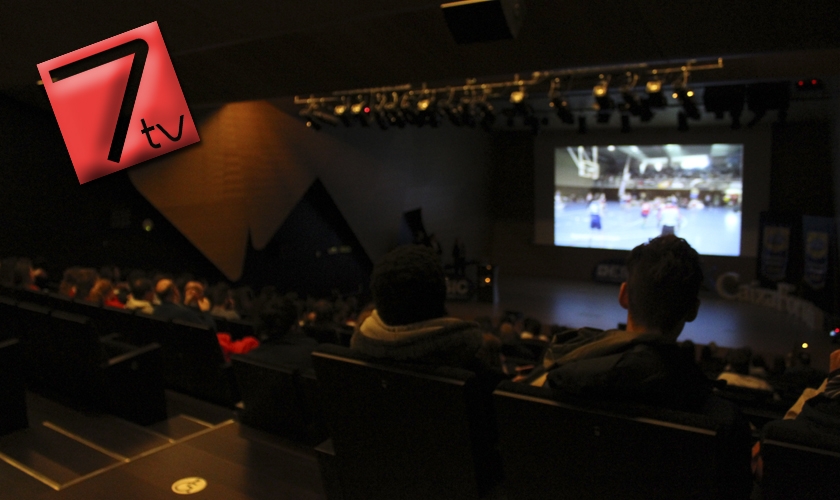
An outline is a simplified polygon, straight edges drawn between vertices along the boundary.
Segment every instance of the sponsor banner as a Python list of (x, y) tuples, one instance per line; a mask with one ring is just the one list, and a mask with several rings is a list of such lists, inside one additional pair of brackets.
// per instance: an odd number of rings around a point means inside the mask
[(627, 280), (628, 273), (626, 264), (624, 260), (608, 260), (600, 262), (593, 270), (593, 280), (598, 282), (609, 283), (615, 283), (620, 284)]
[(829, 269), (830, 243), (832, 239), (833, 227), (833, 219), (822, 217), (803, 216), (803, 231), (804, 259), (803, 280), (811, 289), (820, 290), (826, 287)]
[(790, 249), (791, 226), (783, 225), (767, 222), (763, 228), (762, 249), (760, 257), (760, 273), (763, 278), (776, 282), (784, 280), (787, 276), (788, 264)]
[(451, 275), (446, 277), (447, 299), (452, 300), (469, 300), (473, 295), (475, 291), (475, 284), (467, 278)]

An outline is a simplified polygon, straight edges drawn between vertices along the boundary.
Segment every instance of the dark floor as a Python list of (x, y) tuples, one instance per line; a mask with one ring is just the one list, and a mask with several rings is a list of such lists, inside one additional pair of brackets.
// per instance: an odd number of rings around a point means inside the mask
[[(0, 437), (0, 498), (21, 499), (136, 499), (148, 500), (173, 497), (173, 484), (184, 478), (202, 478), (207, 483), (200, 498), (215, 499), (325, 499), (315, 454), (311, 449), (259, 431), (240, 426), (234, 419), (234, 412), (175, 393), (167, 393), (170, 417), (164, 422), (144, 427), (107, 415), (81, 413), (33, 394), (27, 396), (30, 428)], [(196, 487), (198, 480), (181, 487)]]
[[(547, 324), (557, 324), (575, 328), (586, 326), (605, 329), (615, 328), (618, 323), (626, 321), (626, 312), (618, 304), (619, 285), (542, 278), (507, 276), (502, 268), (497, 280), (499, 301), (494, 305), (475, 302), (451, 302), (447, 304), (450, 313), (455, 316), (471, 319), (481, 316), (496, 316), (507, 310), (520, 311)], [(758, 305), (724, 299), (711, 292), (701, 292), (701, 305), (697, 319), (687, 325), (678, 340), (691, 340), (698, 344), (714, 342), (720, 346), (734, 348), (748, 346), (771, 362), (774, 356), (784, 355), (804, 343), (808, 344), (813, 366), (828, 372), (830, 352), (840, 346), (832, 343), (826, 332), (811, 330), (800, 320), (781, 311)]]
[[(238, 424), (233, 411), (168, 391), (168, 420), (145, 428), (108, 415), (82, 413), (32, 394), (28, 396), (30, 428), (0, 437), (0, 499), (133, 499), (152, 500), (174, 496), (173, 484), (184, 478), (201, 478), (207, 482), (200, 499), (325, 499), (325, 495), (315, 453), (312, 449)], [(496, 305), (473, 302), (449, 304), (450, 313), (462, 317), (493, 316), (508, 310), (520, 310), (547, 323), (610, 328), (625, 320), (625, 313), (617, 303), (618, 286), (534, 278), (509, 278), (502, 275), (498, 281), (500, 301)], [(767, 356), (783, 354), (803, 342), (809, 342), (815, 367), (827, 369), (829, 353), (834, 346), (824, 332), (813, 331), (784, 313), (756, 305), (728, 301), (709, 294), (704, 296), (698, 320), (688, 325), (680, 339), (691, 339), (698, 343), (714, 342), (727, 347), (749, 346)], [(200, 482), (188, 481), (184, 487), (194, 487)]]

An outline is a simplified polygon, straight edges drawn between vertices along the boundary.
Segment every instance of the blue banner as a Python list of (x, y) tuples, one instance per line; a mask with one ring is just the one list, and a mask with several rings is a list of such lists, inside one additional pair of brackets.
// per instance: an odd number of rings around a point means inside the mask
[(761, 260), (761, 276), (771, 281), (777, 282), (784, 280), (787, 276), (787, 271), (790, 249), (790, 241), (791, 227), (784, 225), (779, 225), (771, 223), (766, 223), (763, 228), (762, 249), (760, 258)]
[(803, 216), (803, 231), (804, 259), (803, 280), (811, 289), (820, 290), (826, 287), (829, 269), (829, 259), (833, 228), (833, 219), (823, 217)]

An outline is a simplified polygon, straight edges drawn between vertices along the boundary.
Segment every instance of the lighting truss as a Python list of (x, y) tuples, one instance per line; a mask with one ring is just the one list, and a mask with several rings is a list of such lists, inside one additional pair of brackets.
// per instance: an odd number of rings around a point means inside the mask
[[(594, 109), (598, 123), (607, 123), (616, 108), (625, 116), (634, 117), (645, 123), (653, 117), (653, 109), (667, 107), (664, 88), (670, 85), (673, 89), (672, 94), (682, 107), (685, 117), (699, 119), (699, 109), (694, 101), (694, 93), (688, 86), (689, 72), (719, 69), (723, 67), (722, 58), (703, 63), (692, 59), (679, 67), (649, 63), (533, 72), (525, 79), (516, 74), (512, 79), (479, 83), (476, 79), (467, 79), (464, 84), (433, 87), (423, 83), (418, 87), (408, 84), (395, 86), (357, 89), (333, 92), (329, 95), (303, 97), (295, 96), (294, 103), (305, 107), (299, 113), (309, 127), (320, 129), (321, 125), (368, 126), (374, 121), (381, 129), (403, 128), (408, 125), (437, 127), (444, 118), (456, 126), (482, 128), (489, 131), (496, 120), (496, 106), (510, 106), (499, 111), (508, 117), (509, 125), (514, 126), (517, 118), (537, 133), (541, 124), (548, 124), (548, 118), (538, 118), (528, 101), (544, 94), (547, 83), (549, 105), (563, 124), (575, 124), (575, 113), (586, 113), (586, 108), (573, 111), (566, 96), (571, 92), (591, 88)], [(611, 95), (610, 81), (615, 75), (624, 75), (626, 83), (619, 88), (620, 96), (618, 105)], [(568, 87), (561, 92), (560, 84), (565, 78)], [(624, 130), (629, 129), (626, 117), (622, 122)], [(637, 85), (644, 85), (644, 92), (636, 91)], [(572, 80), (578, 81), (578, 88), (572, 89)]]

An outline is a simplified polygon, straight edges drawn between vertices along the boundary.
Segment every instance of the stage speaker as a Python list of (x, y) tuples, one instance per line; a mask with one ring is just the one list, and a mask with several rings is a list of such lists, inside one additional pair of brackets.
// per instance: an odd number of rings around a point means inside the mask
[(441, 5), (445, 20), (456, 43), (463, 44), (501, 40), (516, 38), (520, 29), (524, 9), (523, 0), (466, 0), (447, 3)]
[(492, 265), (478, 265), (476, 273), (477, 282), (476, 287), (476, 294), (478, 302), (492, 303), (496, 303), (497, 277), (497, 268)]

